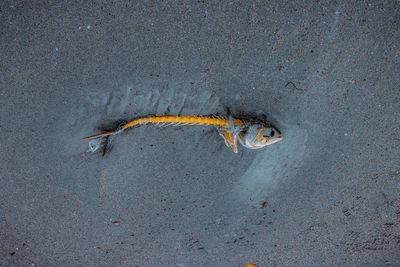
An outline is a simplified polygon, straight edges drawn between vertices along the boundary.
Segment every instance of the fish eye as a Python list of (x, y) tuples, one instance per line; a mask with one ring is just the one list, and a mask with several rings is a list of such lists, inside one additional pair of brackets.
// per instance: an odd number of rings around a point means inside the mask
[(271, 130), (270, 137), (273, 137), (275, 135), (275, 131), (273, 130)]

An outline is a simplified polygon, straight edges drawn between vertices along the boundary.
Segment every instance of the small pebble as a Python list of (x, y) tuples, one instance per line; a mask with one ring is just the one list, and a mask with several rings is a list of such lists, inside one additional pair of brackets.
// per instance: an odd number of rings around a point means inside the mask
[(112, 224), (116, 225), (120, 225), (121, 223), (121, 221), (119, 220), (116, 220), (112, 221)]

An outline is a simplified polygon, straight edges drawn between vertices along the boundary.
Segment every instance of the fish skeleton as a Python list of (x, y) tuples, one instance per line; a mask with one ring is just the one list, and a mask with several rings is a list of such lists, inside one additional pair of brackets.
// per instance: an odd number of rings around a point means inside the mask
[(270, 123), (257, 120), (252, 120), (232, 117), (231, 115), (227, 116), (214, 115), (204, 116), (180, 116), (167, 115), (163, 116), (149, 116), (137, 118), (119, 126), (117, 129), (86, 137), (82, 140), (88, 140), (90, 151), (95, 152), (99, 148), (102, 141), (120, 133), (130, 128), (148, 124), (160, 126), (172, 126), (195, 125), (213, 126), (217, 128), (219, 133), (224, 140), (226, 145), (231, 148), (234, 153), (238, 153), (238, 143), (247, 148), (252, 149), (258, 149), (278, 142), (283, 140), (283, 136), (277, 128), (273, 127)]

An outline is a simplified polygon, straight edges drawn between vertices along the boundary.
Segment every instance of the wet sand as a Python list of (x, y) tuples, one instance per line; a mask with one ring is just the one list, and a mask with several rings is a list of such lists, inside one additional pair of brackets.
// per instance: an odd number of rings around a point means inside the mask
[[(120, 2), (52, 4), (43, 0), (40, 4), (7, 1), (1, 4), (1, 68), (0, 126), (2, 137), (0, 152), (0, 266), (243, 266), (247, 263), (270, 266), (400, 266), (400, 77), (400, 8), (398, 3), (375, 1), (368, 3), (349, 1), (338, 3), (292, 2), (263, 4), (259, 2), (249, 3), (196, 1), (192, 3)], [(233, 114), (250, 113), (264, 115), (279, 128), (285, 137), (283, 142), (255, 151), (241, 147), (238, 154), (232, 153), (213, 127), (197, 126), (155, 128), (146, 126), (130, 130), (113, 139), (107, 155), (88, 153), (87, 142), (80, 140), (120, 120), (151, 114), (186, 115), (224, 113), (227, 106)]]

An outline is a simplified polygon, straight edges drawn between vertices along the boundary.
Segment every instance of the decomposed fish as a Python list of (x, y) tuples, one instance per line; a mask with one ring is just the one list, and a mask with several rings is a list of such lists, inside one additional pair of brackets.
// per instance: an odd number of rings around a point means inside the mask
[(114, 136), (130, 128), (148, 124), (160, 126), (172, 126), (195, 125), (213, 126), (217, 128), (219, 133), (224, 140), (226, 145), (231, 148), (234, 153), (238, 153), (238, 143), (247, 148), (252, 149), (259, 149), (283, 140), (283, 136), (280, 131), (271, 125), (270, 123), (259, 120), (237, 118), (230, 115), (228, 116), (211, 115), (207, 116), (179, 116), (168, 115), (164, 116), (147, 116), (134, 119), (119, 126), (117, 129), (86, 137), (82, 139), (89, 141), (89, 150), (93, 152), (97, 151), (101, 146), (102, 142), (112, 136)]

